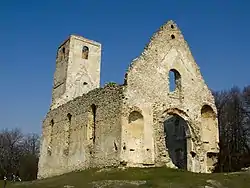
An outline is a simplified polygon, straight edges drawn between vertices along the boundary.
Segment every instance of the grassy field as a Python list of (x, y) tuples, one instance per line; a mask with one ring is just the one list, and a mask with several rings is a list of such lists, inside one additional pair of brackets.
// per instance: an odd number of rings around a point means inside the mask
[[(31, 182), (11, 183), (7, 183), (7, 188), (61, 188), (65, 187), (72, 188), (104, 188), (115, 188), (119, 187), (124, 188), (151, 188), (149, 187), (158, 188), (201, 188), (207, 186), (218, 188), (250, 188), (250, 172), (223, 174), (224, 173), (216, 174), (199, 174), (183, 171), (173, 169), (163, 168), (148, 168), (146, 169), (132, 168), (124, 170), (120, 169), (104, 169), (100, 170), (96, 169), (87, 170), (80, 172), (75, 172), (43, 180), (39, 180)], [(3, 184), (3, 181), (1, 181), (0, 188)]]

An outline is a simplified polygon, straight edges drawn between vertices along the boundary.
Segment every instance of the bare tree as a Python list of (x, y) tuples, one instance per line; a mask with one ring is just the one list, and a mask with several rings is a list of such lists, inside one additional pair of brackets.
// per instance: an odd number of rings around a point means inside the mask
[(15, 170), (19, 165), (19, 159), (22, 154), (22, 150), (20, 150), (20, 147), (22, 144), (23, 135), (19, 129), (7, 130), (9, 129), (4, 129), (0, 134), (0, 162), (1, 160), (0, 165), (1, 171), (8, 174), (9, 173), (13, 173)]
[(246, 157), (249, 156), (249, 144), (248, 146), (249, 140), (248, 134), (249, 126), (249, 121), (247, 121), (247, 115), (246, 110), (249, 109), (246, 105), (244, 94), (238, 87), (234, 86), (229, 91), (214, 92), (214, 95), (218, 112), (218, 116), (220, 137), (220, 150), (219, 159), (217, 167), (217, 171), (235, 171), (239, 170), (247, 164)]
[(12, 174), (21, 174), (24, 178), (21, 179), (31, 180), (36, 178), (37, 168), (39, 149), (39, 136), (36, 134), (32, 134), (24, 135), (20, 129), (16, 129), (8, 130), (10, 129), (5, 129), (0, 132), (0, 176), (8, 175)]

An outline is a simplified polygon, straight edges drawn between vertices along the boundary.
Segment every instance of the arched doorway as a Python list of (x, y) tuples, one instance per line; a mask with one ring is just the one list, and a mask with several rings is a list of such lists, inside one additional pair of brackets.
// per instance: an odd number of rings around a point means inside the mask
[(167, 116), (163, 124), (164, 128), (165, 141), (166, 149), (168, 150), (169, 156), (176, 167), (187, 170), (188, 164), (188, 154), (189, 150), (188, 145), (190, 140), (189, 139), (190, 135), (188, 125), (186, 121), (183, 118), (176, 114), (167, 114)]

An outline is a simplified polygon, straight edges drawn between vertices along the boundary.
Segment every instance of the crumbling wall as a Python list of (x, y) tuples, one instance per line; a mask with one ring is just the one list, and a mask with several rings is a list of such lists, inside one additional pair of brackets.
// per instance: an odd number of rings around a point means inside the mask
[[(199, 69), (181, 32), (173, 21), (169, 21), (160, 28), (153, 36), (141, 55), (133, 61), (125, 77), (125, 83), (127, 86), (125, 92), (125, 101), (124, 112), (131, 108), (136, 108), (143, 113), (144, 121), (144, 145), (139, 147), (143, 148), (145, 156), (151, 156), (151, 160), (154, 161), (156, 166), (166, 165), (170, 167), (174, 166), (169, 156), (168, 151), (164, 142), (164, 134), (163, 123), (166, 117), (172, 114), (178, 115), (186, 121), (188, 125), (185, 131), (190, 133), (187, 144), (188, 151), (187, 155), (188, 166), (188, 170), (198, 172), (207, 172), (206, 161), (206, 157), (207, 153), (212, 147), (214, 152), (218, 152), (218, 126), (216, 117), (209, 128), (212, 128), (212, 134), (214, 134), (214, 140), (217, 144), (211, 143), (204, 143), (202, 132), (207, 128), (202, 125), (201, 109), (205, 105), (209, 106), (215, 114), (217, 113), (213, 96), (203, 79)], [(129, 113), (123, 113), (123, 122), (122, 139), (126, 140), (126, 119)], [(172, 92), (170, 86), (169, 73), (173, 73), (174, 77), (175, 87)], [(133, 158), (128, 159), (126, 153), (122, 152), (122, 158), (126, 159), (128, 163), (137, 160)]]
[(67, 70), (68, 66), (69, 56), (70, 42), (71, 41), (67, 40), (58, 48), (56, 59), (56, 63), (54, 75), (54, 80), (52, 92), (52, 102), (53, 102), (59, 98), (65, 93), (66, 89)]
[[(141, 55), (132, 62), (125, 77), (124, 86), (108, 86), (102, 89), (86, 90), (88, 83), (78, 81), (85, 74), (80, 67), (80, 62), (75, 66), (71, 66), (71, 76), (67, 75), (71, 80), (68, 84), (71, 89), (69, 93), (71, 98), (65, 94), (66, 99), (60, 96), (57, 102), (52, 102), (53, 109), (47, 115), (44, 121), (38, 177), (42, 178), (91, 167), (117, 166), (121, 164), (127, 166), (166, 166), (176, 168), (177, 159), (170, 154), (178, 150), (180, 155), (182, 152), (177, 149), (185, 150), (186, 158), (182, 160), (186, 169), (195, 172), (210, 172), (216, 160), (219, 139), (217, 113), (213, 96), (202, 77), (200, 71), (180, 30), (173, 21), (169, 21), (160, 28), (153, 36)], [(181, 141), (171, 148), (166, 141), (164, 129), (164, 123), (172, 116), (178, 116), (182, 121), (178, 124), (183, 126), (183, 135), (179, 133)], [(88, 59), (92, 53), (79, 52), (80, 43), (75, 43), (75, 48), (77, 52), (73, 58)], [(92, 55), (100, 61), (100, 50), (94, 50)], [(89, 72), (99, 75), (99, 69), (92, 67)], [(81, 73), (79, 79), (75, 79), (75, 74), (78, 70)], [(82, 90), (90, 92), (79, 97)], [(174, 78), (173, 81), (174, 87), (171, 86), (171, 74)], [(72, 84), (75, 80), (79, 84)], [(175, 132), (169, 137), (174, 137)]]
[[(119, 165), (119, 154), (121, 146), (121, 124), (120, 120), (121, 112), (122, 93), (123, 89), (121, 86), (114, 86), (112, 87), (107, 87), (90, 91), (89, 93), (75, 99), (49, 112), (44, 120), (43, 125), (42, 143), (41, 147), (39, 163), (38, 178), (43, 178), (61, 174), (72, 171), (93, 167), (99, 167), (115, 165)], [(93, 105), (96, 107), (95, 111), (93, 113)]]
[(101, 44), (97, 42), (83, 38), (82, 36), (71, 35), (59, 48), (57, 53), (55, 74), (54, 75), (54, 85), (52, 91), (53, 95), (52, 96), (51, 110), (67, 102), (72, 100), (77, 97), (94, 89), (100, 87), (100, 77), (101, 55)]

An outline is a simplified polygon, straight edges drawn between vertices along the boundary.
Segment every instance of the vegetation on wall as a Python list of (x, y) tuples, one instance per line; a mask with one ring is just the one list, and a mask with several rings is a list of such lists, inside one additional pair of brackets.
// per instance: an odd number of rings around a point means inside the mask
[(105, 83), (105, 87), (109, 86), (107, 87), (113, 87), (119, 85), (115, 82), (107, 82), (109, 83)]

